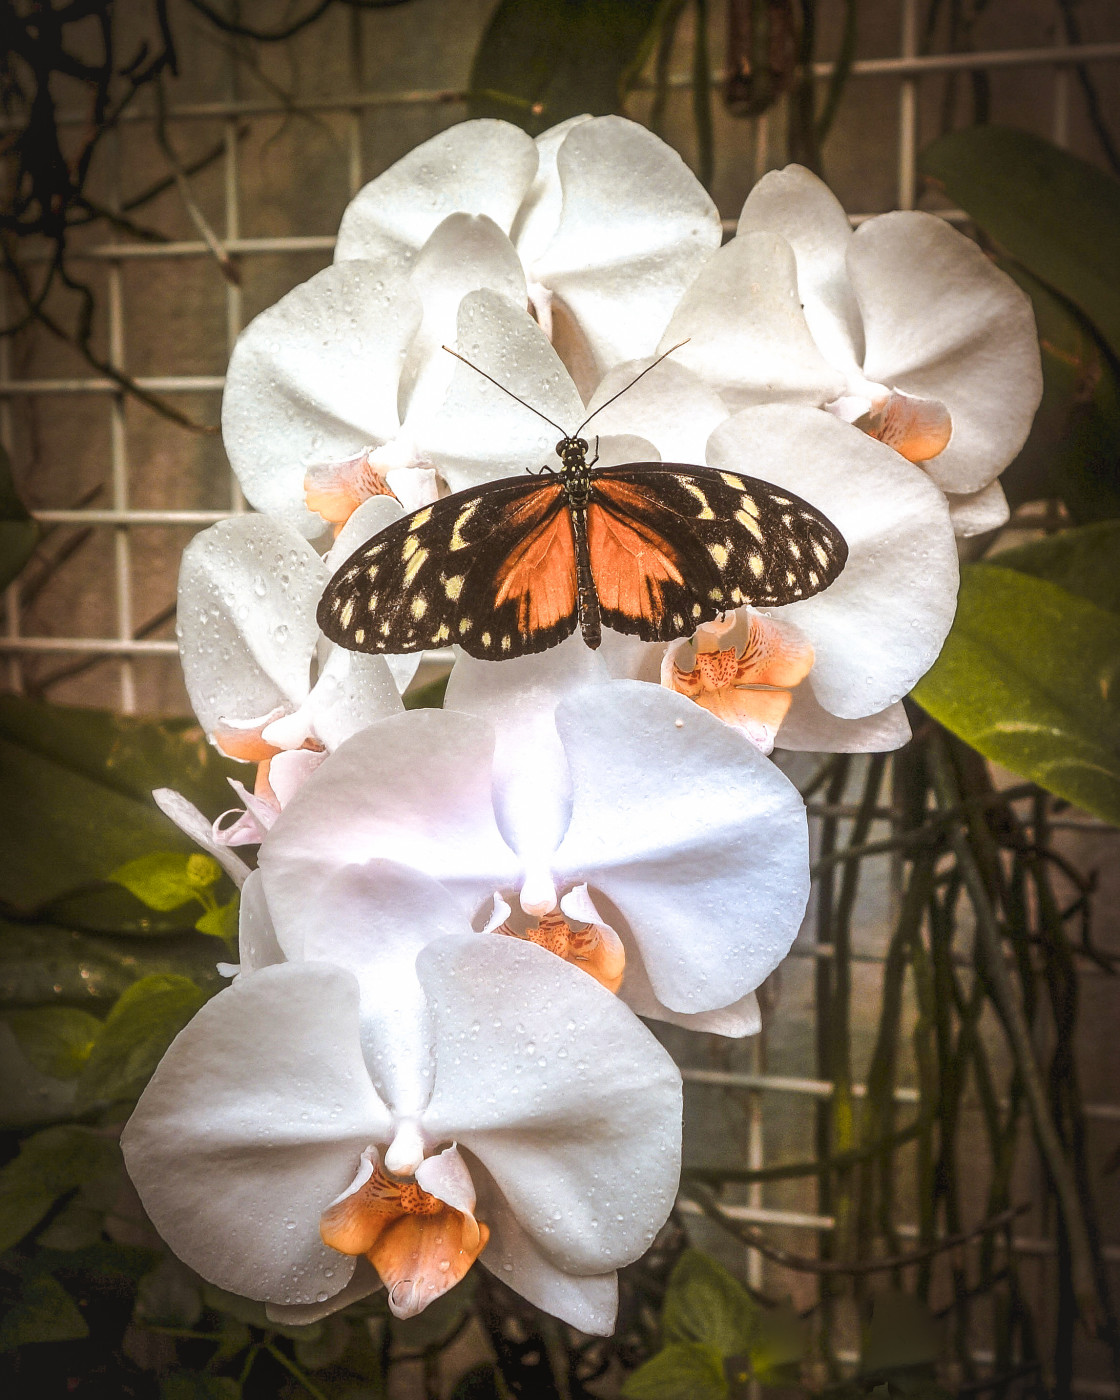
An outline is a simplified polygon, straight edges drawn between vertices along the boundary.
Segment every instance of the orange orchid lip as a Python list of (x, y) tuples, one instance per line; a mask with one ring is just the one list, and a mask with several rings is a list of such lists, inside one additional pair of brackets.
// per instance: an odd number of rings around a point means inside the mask
[(791, 627), (752, 611), (747, 616), (749, 631), (745, 645), (720, 648), (717, 640), (734, 625), (726, 617), (700, 629), (696, 635), (693, 666), (686, 669), (677, 664), (673, 653), (667, 654), (663, 672), (663, 685), (688, 697), (726, 723), (744, 729), (752, 740), (767, 753), (792, 701), (792, 691), (810, 671), (814, 658), (813, 647)]
[(381, 495), (397, 498), (388, 485), (382, 468), (371, 460), (371, 449), (365, 449), (354, 457), (341, 461), (312, 466), (305, 475), (304, 487), (306, 507), (334, 526), (336, 535), (358, 506), (374, 496)]
[(626, 957), (624, 948), (617, 934), (606, 925), (591, 923), (575, 929), (562, 912), (557, 909), (540, 916), (523, 932), (518, 932), (510, 922), (503, 923), (494, 932), (534, 943), (566, 961), (582, 968), (610, 992), (616, 993), (623, 982)]
[[(363, 1171), (359, 1173), (359, 1183), (325, 1209), (320, 1220), (320, 1235), (327, 1246), (349, 1256), (364, 1255), (377, 1271), (389, 1294), (390, 1308), (398, 1318), (414, 1316), (464, 1277), (489, 1240), (489, 1228), (466, 1209), (456, 1209), (422, 1188), (415, 1180), (397, 1180), (383, 1169), (373, 1148), (363, 1154)], [(362, 1179), (366, 1167), (370, 1168), (369, 1175)]]

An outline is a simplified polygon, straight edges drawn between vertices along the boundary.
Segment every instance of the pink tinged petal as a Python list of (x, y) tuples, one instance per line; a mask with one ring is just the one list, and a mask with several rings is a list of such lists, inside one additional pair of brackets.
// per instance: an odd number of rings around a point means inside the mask
[(268, 783), (281, 811), (288, 804), (302, 785), (325, 760), (327, 753), (306, 748), (287, 751), (276, 755), (268, 765)]
[(657, 460), (702, 463), (705, 444), (715, 427), (727, 417), (727, 409), (718, 395), (672, 356), (629, 387), (634, 378), (652, 361), (632, 361), (611, 370), (597, 387), (588, 404), (587, 413), (592, 414), (616, 394), (625, 390), (617, 401), (594, 417), (587, 431), (599, 434), (640, 434), (656, 445)]
[(878, 713), (859, 718), (839, 718), (824, 709), (814, 695), (810, 686), (806, 685), (794, 692), (790, 709), (777, 736), (776, 747), (790, 751), (853, 753), (894, 751), (907, 743), (912, 736), (903, 704), (897, 702)]
[(798, 291), (807, 324), (822, 355), (833, 366), (851, 379), (860, 379), (863, 356), (863, 330), (858, 302), (849, 282), (846, 259), (853, 231), (845, 210), (823, 181), (800, 165), (788, 165), (784, 170), (767, 172), (749, 193), (738, 224), (738, 235), (763, 230), (781, 235), (792, 246), (796, 260)]
[(687, 338), (689, 342), (674, 354), (673, 359), (696, 373), (710, 389), (719, 394), (730, 412), (763, 401), (820, 405), (837, 397), (844, 392), (845, 379), (824, 360), (810, 333), (798, 297), (795, 258), (789, 244), (775, 233), (755, 232), (738, 236), (712, 257), (683, 296), (658, 347), (661, 352)]
[(803, 803), (790, 782), (738, 734), (683, 697), (639, 682), (621, 681), (587, 691), (557, 707), (557, 724), (572, 772), (574, 798), (571, 825), (553, 861), (557, 882), (587, 883), (597, 905), (621, 933), (620, 918), (632, 934), (658, 999), (676, 1011), (697, 1012), (723, 1006), (754, 989), (785, 956), (800, 924), (808, 894), (808, 837)]
[(417, 962), (433, 1010), (436, 1045), (436, 1083), (422, 1126), (433, 1140), (455, 1142), (486, 1168), (521, 1227), (556, 1268), (578, 1274), (604, 1274), (647, 1250), (673, 1203), (679, 1174), (681, 1093), (679, 1073), (664, 1050), (626, 1007), (582, 972), (541, 949), (514, 939), (478, 935), (428, 945)]
[(305, 704), (313, 733), (332, 751), (369, 724), (401, 712), (400, 693), (385, 657), (355, 653), (334, 645), (329, 650), (325, 662)]
[(614, 1330), (618, 1301), (617, 1275), (613, 1272), (581, 1276), (566, 1272), (555, 1264), (523, 1228), (490, 1175), (480, 1163), (474, 1162), (471, 1169), (479, 1191), (479, 1214), (490, 1225), (490, 1240), (479, 1262), (499, 1279), (534, 1304), (587, 1334), (609, 1336)]
[(998, 480), (993, 482), (979, 491), (965, 495), (947, 494), (950, 516), (957, 538), (969, 538), (998, 529), (1009, 521), (1010, 511), (1006, 496)]
[(250, 868), (223, 843), (214, 838), (211, 822), (183, 795), (172, 789), (162, 788), (153, 790), (153, 799), (162, 812), (194, 841), (215, 858), (239, 888), (243, 886), (250, 873)]
[(1026, 438), (1042, 392), (1040, 359), (1031, 301), (976, 245), (939, 218), (919, 212), (894, 212), (865, 222), (853, 236), (848, 255), (849, 275), (861, 307), (866, 337), (865, 373), (867, 378), (908, 394), (944, 403), (952, 424), (952, 437), (942, 452), (928, 462), (927, 471), (944, 491), (969, 495), (990, 483), (1018, 452)]
[(278, 517), (312, 539), (325, 532), (323, 517), (308, 511), (304, 502), (304, 480), (311, 468), (347, 460), (369, 447), (383, 444), (398, 432), (397, 387), (405, 356), (421, 320), (421, 304), (402, 277), (395, 278), (377, 263), (349, 262), (324, 269), (256, 318), (239, 338), (228, 366), (222, 413), (223, 438), (230, 460), (250, 502), (258, 509)]
[(315, 464), (308, 468), (304, 478), (304, 497), (307, 508), (328, 523), (340, 528), (361, 504), (372, 497), (393, 495), (382, 467), (373, 459), (374, 447), (365, 447), (357, 454), (345, 460)]
[[(439, 412), (417, 430), (424, 454), (437, 466), (453, 492), (535, 468), (555, 459), (554, 448), (561, 433), (464, 363), (455, 362), (450, 387)], [(546, 336), (525, 309), (492, 292), (484, 290), (468, 294), (460, 305), (454, 349), (567, 432), (575, 429), (585, 416), (582, 398)]]
[(264, 895), (259, 871), (253, 870), (242, 888), (239, 909), (239, 952), (241, 973), (247, 974), (265, 967), (282, 963), (286, 960), (278, 942)]
[(412, 264), (411, 285), (423, 304), (423, 319), (402, 370), (397, 404), (399, 416), (407, 431), (416, 432), (418, 423), (437, 410), (449, 386), (456, 360), (441, 348), (454, 343), (459, 305), (470, 292), (487, 289), (523, 307), (526, 302), (525, 278), (520, 261), (506, 234), (488, 217), (457, 213), (449, 216), (436, 228)]
[(231, 778), (227, 779), (232, 789), (245, 805), (239, 819), (229, 826), (223, 824), (229, 813), (225, 813), (213, 823), (214, 838), (226, 844), (249, 844), (263, 840), (263, 835), (270, 829), (279, 813), (280, 805), (268, 782), (266, 763), (258, 766), (255, 789), (252, 793), (238, 780)]
[(212, 1283), (244, 1296), (289, 1306), (322, 1303), (343, 1289), (353, 1274), (353, 1262), (324, 1246), (319, 1235), (319, 1213), (352, 1180), (358, 1156), (370, 1141), (386, 1140), (390, 1116), (369, 1083), (358, 1034), (358, 987), (350, 974), (334, 967), (284, 964), (241, 977), (202, 1008), (165, 1054), (121, 1138), (126, 1165), (155, 1227), (179, 1257)]
[(345, 1287), (322, 1303), (286, 1306), (274, 1303), (266, 1303), (265, 1311), (269, 1320), (282, 1326), (298, 1327), (311, 1325), (327, 1316), (367, 1297), (383, 1288), (383, 1284), (376, 1271), (366, 1258), (360, 1257), (354, 1261), (355, 1266), (353, 1275)]
[(679, 298), (720, 244), (721, 225), (715, 205), (677, 153), (642, 126), (619, 117), (607, 116), (574, 125), (558, 150), (557, 167), (563, 191), (562, 214), (553, 238), (528, 269), (530, 278), (553, 291), (554, 344), (564, 345), (557, 311), (563, 311), (571, 353), (562, 352), (566, 362), (583, 371), (575, 377), (587, 393), (611, 365), (652, 355)]
[(185, 682), (198, 719), (209, 733), (224, 724), (236, 729), (238, 722), (251, 721), (298, 705), (308, 693), (310, 663), (319, 634), (315, 616), (316, 605), (329, 576), (322, 561), (308, 543), (288, 527), (265, 516), (247, 515), (222, 522), (193, 537), (184, 552), (180, 569), (178, 603), (178, 631)]
[(279, 746), (266, 740), (263, 732), (290, 713), (286, 705), (279, 705), (261, 717), (242, 719), (221, 718), (215, 722), (211, 735), (214, 743), (226, 756), (245, 762), (265, 763), (279, 751)]
[(464, 1214), (474, 1215), (476, 1207), (476, 1190), (466, 1163), (455, 1147), (449, 1147), (441, 1152), (425, 1159), (416, 1168), (415, 1181), (424, 1191)]
[(455, 212), (486, 216), (508, 232), (534, 179), (538, 163), (537, 150), (531, 138), (514, 125), (486, 118), (459, 124), (415, 148), (361, 190), (344, 212), (335, 253), (336, 262), (353, 258), (374, 259), (393, 269), (406, 267), (441, 222)]
[(491, 795), (493, 736), (490, 726), (470, 716), (435, 710), (417, 710), (371, 725), (341, 746), (302, 788), (277, 821), (260, 855), (266, 891), (278, 929), (295, 928), (310, 913), (316, 887), (331, 871), (377, 859), (392, 860), (439, 880), (452, 892), (469, 919), (496, 889), (512, 887), (520, 864), (503, 839), (495, 822)]
[[(574, 636), (548, 651), (503, 662), (488, 662), (464, 655), (456, 660), (445, 695), (445, 709), (473, 715), (492, 723), (496, 739), (493, 774), (494, 806), (498, 827), (509, 846), (529, 864), (545, 866), (566, 832), (571, 810), (571, 786), (566, 759), (555, 725), (555, 706), (564, 696), (589, 685), (604, 684), (610, 678), (600, 657), (584, 645), (580, 636)], [(544, 869), (541, 898), (528, 894), (531, 903), (546, 899), (551, 884)], [(555, 892), (539, 913), (555, 908)]]
[(815, 663), (806, 681), (825, 710), (846, 719), (875, 714), (901, 699), (935, 660), (954, 617), (958, 576), (956, 548), (944, 498), (925, 473), (866, 435), (827, 414), (796, 407), (762, 406), (739, 413), (716, 431), (708, 446), (709, 465), (745, 472), (797, 493), (825, 514), (843, 534), (849, 549), (847, 564), (836, 582), (817, 596), (767, 612), (799, 626), (815, 650)]

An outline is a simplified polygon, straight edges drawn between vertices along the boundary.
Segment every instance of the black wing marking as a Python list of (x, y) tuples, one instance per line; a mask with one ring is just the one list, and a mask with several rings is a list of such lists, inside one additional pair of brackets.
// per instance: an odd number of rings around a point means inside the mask
[(385, 528), (351, 555), (333, 577), (318, 608), (318, 622), (325, 635), (342, 646), (362, 652), (400, 654), (457, 643), (480, 659), (499, 660), (548, 649), (572, 633), (576, 624), (574, 542), (562, 487), (557, 477), (526, 476), (486, 484), (438, 501)]
[(832, 584), (846, 562), (847, 546), (838, 530), (813, 506), (793, 494), (762, 481), (726, 471), (672, 463), (638, 463), (593, 471), (589, 527), (591, 561), (603, 620), (609, 627), (656, 642), (689, 635), (699, 624), (740, 605), (780, 606), (811, 596)]

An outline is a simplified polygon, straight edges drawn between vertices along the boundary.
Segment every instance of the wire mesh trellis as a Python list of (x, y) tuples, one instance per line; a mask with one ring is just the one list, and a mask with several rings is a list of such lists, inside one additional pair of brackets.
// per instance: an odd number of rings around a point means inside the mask
[[(163, 532), (171, 577), (185, 534), (246, 509), (235, 479), (229, 476), (220, 506), (135, 505), (137, 469), (127, 398), (112, 378), (76, 374), (23, 374), (17, 346), (0, 337), (0, 438), (19, 464), (26, 438), (12, 416), (17, 404), (65, 417), (76, 401), (104, 403), (109, 464), (107, 501), (34, 510), (42, 526), (59, 531), (103, 531), (112, 546), (97, 556), (97, 576), (84, 585), (112, 599), (111, 635), (67, 629), (67, 617), (41, 611), (30, 627), (23, 583), (12, 584), (6, 592), (4, 632), (0, 639), (11, 690), (26, 688), (26, 660), (52, 655), (116, 668), (116, 707), (129, 714), (142, 706), (141, 668), (176, 656), (175, 641), (151, 633), (167, 629), (167, 617), (138, 618), (135, 540), (139, 531)], [(391, 92), (363, 90), (358, 80), (350, 92), (307, 98), (243, 96), (237, 59), (225, 56), (224, 99), (171, 103), (164, 116), (169, 131), (218, 124), (221, 139), (219, 253), (239, 269), (264, 259), (292, 269), (291, 284), (307, 274), (310, 259), (328, 260), (335, 240), (327, 233), (245, 234), (258, 220), (246, 218), (245, 129), (293, 116), (341, 123), (346, 193), (353, 194), (381, 165), (368, 161), (363, 124), (371, 112), (408, 108), (435, 114), (441, 126), (464, 115), (465, 91), (453, 88)], [(857, 101), (861, 82), (896, 83), (893, 128), (882, 137), (894, 166), (894, 207), (911, 210), (918, 202), (919, 107), (922, 84), (937, 75), (1024, 70), (1052, 74), (1048, 134), (1060, 147), (1070, 144), (1074, 64), (1120, 62), (1120, 41), (930, 54), (919, 53), (919, 0), (899, 0), (896, 53), (854, 60), (848, 100)], [(160, 269), (173, 287), (183, 268), (195, 263), (222, 277), (213, 243), (200, 236), (147, 244), (111, 238), (75, 246), (71, 254), (102, 273), (108, 362), (150, 394), (216, 403), (222, 375), (192, 371), (150, 374), (130, 356), (131, 323), (125, 281), (130, 267)], [(712, 1090), (736, 1095), (743, 1114), (743, 1160), (749, 1172), (764, 1173), (790, 1146), (774, 1123), (793, 1105), (831, 1103), (839, 1090), (830, 1078), (766, 1068), (762, 1048), (750, 1044), (727, 1066), (686, 1064), (683, 1073), (693, 1096)], [(754, 1179), (733, 1204), (721, 1203), (722, 1215), (745, 1226), (766, 1226), (780, 1241), (812, 1240), (840, 1228), (839, 1216), (780, 1186)], [(843, 783), (810, 803), (817, 820), (834, 823), (832, 839), (859, 844), (889, 834), (896, 813), (876, 801), (861, 809)], [(119, 201), (127, 162), (122, 136), (127, 126), (153, 128), (156, 113), (129, 110), (107, 153), (107, 189)], [(810, 983), (816, 969), (836, 958), (836, 947), (805, 932), (795, 949), (790, 980)], [(1060, 1247), (1041, 1219), (1014, 1226), (1013, 1249), (1024, 1258), (1050, 1259)], [(222, 278), (224, 348), (229, 351), (247, 318), (242, 281)], [(776, 117), (754, 118), (750, 141), (755, 178), (769, 167)], [(748, 1280), (757, 1288), (788, 1276), (748, 1242), (745, 1253)], [(882, 977), (886, 951), (882, 938), (850, 949), (850, 962)], [(1120, 1123), (1120, 1103), (1101, 1099), (1085, 1104), (1085, 1117), (1099, 1124)], [(1086, 1374), (1074, 1387), (1087, 1395), (1120, 1395), (1113, 1383)], [(705, 1210), (700, 1194), (686, 1188), (679, 1208), (687, 1221), (700, 1222)], [(895, 1088), (893, 1098), (900, 1107), (921, 1107), (924, 1090), (916, 1083)], [(922, 1238), (923, 1225), (918, 1219), (895, 1227), (902, 1246)], [(898, 914), (884, 876), (879, 922)], [(843, 1088), (855, 1103), (866, 1101), (867, 1085), (858, 1081)], [(1068, 817), (1071, 835), (1097, 833), (1094, 824)], [(1120, 1239), (1101, 1251), (1110, 1265), (1120, 1264)], [(971, 1349), (980, 1362), (996, 1360), (981, 1342)], [(814, 77), (826, 81), (835, 65), (815, 64)], [(150, 480), (145, 495), (158, 499), (160, 482)], [(837, 1348), (841, 1360), (851, 1356), (851, 1338)], [(941, 216), (960, 222), (961, 210), (939, 209)], [(670, 85), (687, 88), (693, 78), (682, 73)], [(865, 210), (852, 210), (853, 222), (869, 216)], [(866, 763), (853, 779), (867, 781)]]

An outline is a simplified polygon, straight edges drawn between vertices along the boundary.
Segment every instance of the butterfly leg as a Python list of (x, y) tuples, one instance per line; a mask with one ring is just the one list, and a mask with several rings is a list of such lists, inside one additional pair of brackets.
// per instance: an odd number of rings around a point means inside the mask
[(579, 623), (585, 644), (592, 649), (596, 649), (601, 645), (602, 637), (599, 601), (592, 574), (588, 541), (586, 506), (569, 505), (575, 545)]
[(599, 436), (596, 434), (595, 442), (594, 455), (590, 462), (587, 465), (589, 469), (595, 466), (599, 459)]

